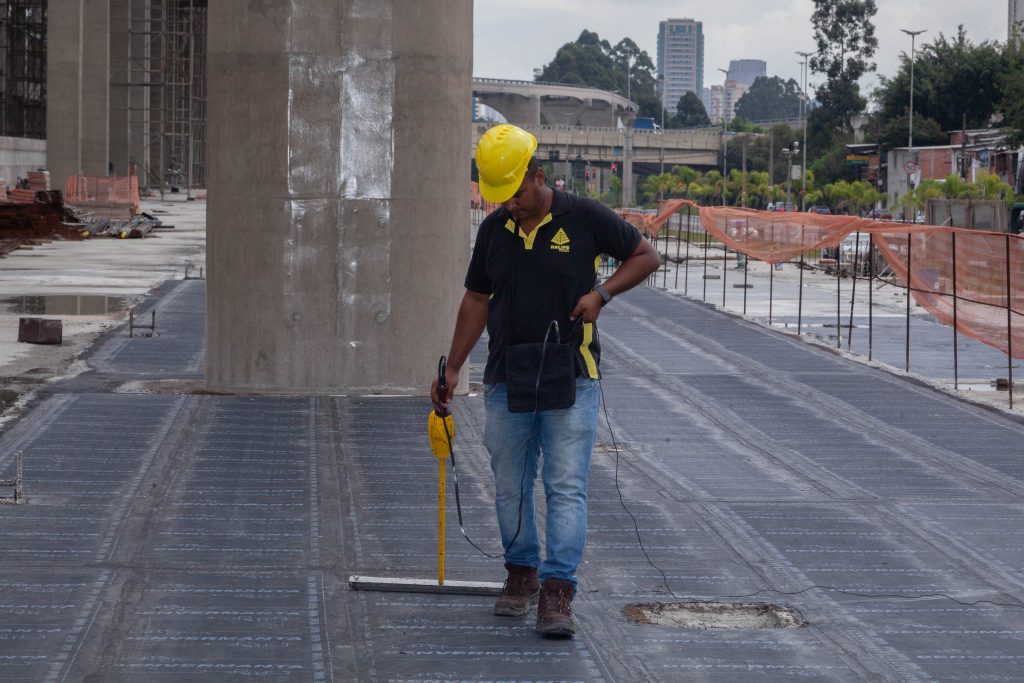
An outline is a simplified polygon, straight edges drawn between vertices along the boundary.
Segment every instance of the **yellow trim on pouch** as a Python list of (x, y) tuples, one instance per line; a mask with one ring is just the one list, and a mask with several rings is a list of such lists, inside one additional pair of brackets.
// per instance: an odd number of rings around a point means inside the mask
[(593, 340), (593, 323), (584, 323), (583, 328), (583, 339), (580, 347), (580, 351), (586, 367), (588, 377), (592, 379), (598, 379), (599, 375), (596, 362), (590, 350), (590, 345)]

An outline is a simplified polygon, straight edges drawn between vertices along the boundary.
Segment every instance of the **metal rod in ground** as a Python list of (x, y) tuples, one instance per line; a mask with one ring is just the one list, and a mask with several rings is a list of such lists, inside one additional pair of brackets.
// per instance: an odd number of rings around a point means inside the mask
[(954, 230), (951, 234), (952, 267), (953, 315), (953, 358), (954, 380), (954, 388), (958, 390), (958, 299), (957, 276), (957, 258), (956, 233)]
[(129, 337), (132, 338), (134, 329), (134, 314), (133, 310), (129, 310)]
[[(773, 313), (773, 306), (774, 272), (776, 268), (776, 264), (774, 261), (774, 254), (772, 254), (773, 260), (770, 264), (769, 277), (769, 312), (768, 321), (770, 326), (772, 325)], [(772, 249), (774, 249), (774, 222), (771, 226), (771, 237)]]
[(1007, 342), (1008, 374), (1009, 408), (1013, 409), (1014, 390), (1013, 383), (1013, 335), (1012, 316), (1013, 312), (1012, 299), (1011, 276), (1011, 237), (1008, 232), (1005, 236), (1005, 260), (1006, 284), (1007, 328), (1008, 337)]
[[(802, 320), (803, 294), (804, 266), (805, 258), (803, 251), (801, 251), (799, 265), (800, 273), (799, 278), (798, 301), (798, 320), (797, 335), (801, 336)], [(801, 226), (801, 250), (804, 245), (804, 226)]]
[(747, 315), (747, 303), (748, 275), (749, 255), (744, 255), (744, 271), (743, 294), (743, 315)]
[[(681, 235), (681, 225), (677, 227), (676, 236), (677, 237), (676, 242), (677, 249), (676, 250), (676, 265), (674, 275), (674, 289), (678, 289), (679, 261), (680, 263)], [(673, 215), (674, 218), (679, 217), (678, 213)]]
[(704, 248), (704, 256), (703, 279), (703, 287), (702, 300), (706, 302), (707, 288), (707, 278), (708, 258), (709, 242), (708, 238), (709, 236), (706, 229), (703, 230)]
[(445, 543), (445, 511), (446, 507), (445, 502), (446, 474), (445, 467), (446, 463), (446, 459), (439, 459), (439, 494), (438, 517), (438, 554), (437, 583), (442, 586), (445, 581), (444, 577)]
[(836, 325), (837, 349), (841, 349), (842, 344), (841, 325), (841, 275), (840, 260), (841, 248), (838, 244), (836, 247), (836, 257), (835, 261), (836, 279), (837, 286), (836, 293), (836, 301), (837, 305), (836, 312)]
[(872, 361), (873, 351), (873, 299), (875, 267), (874, 244), (873, 233), (869, 233), (869, 250), (868, 254), (869, 260), (868, 302), (868, 359)]
[(854, 313), (856, 289), (859, 271), (859, 230), (855, 234), (855, 242), (853, 264), (853, 276), (851, 296), (851, 302), (849, 320), (848, 336), (847, 343), (848, 351), (852, 351), (852, 334), (854, 327)]
[(905, 371), (909, 372), (910, 360), (910, 334), (912, 287), (912, 233), (907, 232), (907, 269), (906, 282), (907, 286), (906, 297), (906, 325), (905, 348)]
[(23, 454), (20, 450), (16, 455), (15, 462), (14, 498), (15, 503), (19, 504), (23, 502)]
[(726, 294), (727, 272), (728, 271), (727, 264), (727, 259), (729, 251), (727, 246), (723, 242), (722, 278), (723, 288), (722, 306), (724, 310), (726, 306)]
[(687, 208), (687, 230), (686, 247), (684, 271), (684, 296), (688, 295), (688, 278), (691, 232), (691, 225), (692, 215), (690, 205)]
[(669, 225), (670, 221), (668, 221), (665, 226), (665, 253), (664, 262), (663, 281), (662, 288), (667, 290), (667, 278), (669, 259)]

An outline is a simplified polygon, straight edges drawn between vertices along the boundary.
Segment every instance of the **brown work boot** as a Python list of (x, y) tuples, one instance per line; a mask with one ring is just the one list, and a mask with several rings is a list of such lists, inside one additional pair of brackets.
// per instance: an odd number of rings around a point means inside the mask
[(546, 579), (542, 587), (539, 600), (536, 630), (544, 636), (555, 637), (572, 637), (575, 633), (575, 627), (571, 611), (571, 602), (574, 596), (575, 588), (570, 580)]
[(528, 613), (531, 600), (536, 596), (539, 590), (538, 568), (505, 563), (505, 567), (508, 571), (508, 575), (504, 584), (501, 596), (497, 600), (494, 607), (494, 614), (500, 616), (522, 616)]

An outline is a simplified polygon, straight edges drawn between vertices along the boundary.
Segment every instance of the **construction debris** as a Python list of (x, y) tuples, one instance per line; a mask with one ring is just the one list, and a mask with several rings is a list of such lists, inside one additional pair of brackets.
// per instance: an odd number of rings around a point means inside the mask
[[(65, 204), (62, 192), (58, 190), (11, 190), (12, 203), (0, 203), (0, 257), (16, 249), (55, 240), (77, 240), (94, 237), (108, 237), (124, 239), (146, 237), (151, 231), (165, 227), (160, 219), (145, 213), (123, 218), (114, 218), (82, 211)], [(14, 199), (15, 193), (31, 197), (31, 201), (18, 202)], [(48, 184), (48, 174), (41, 180), (34, 181), (37, 185)]]
[(62, 343), (62, 320), (34, 317), (24, 317), (19, 319), (18, 343), (53, 344), (58, 345)]

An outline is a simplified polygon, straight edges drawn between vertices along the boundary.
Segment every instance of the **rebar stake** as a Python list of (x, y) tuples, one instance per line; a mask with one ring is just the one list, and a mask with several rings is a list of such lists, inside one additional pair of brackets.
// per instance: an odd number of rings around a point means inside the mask
[(23, 487), (23, 461), (22, 452), (20, 451), (15, 454), (15, 472), (14, 479), (10, 480), (0, 480), (0, 486), (9, 486), (14, 488), (13, 498), (0, 497), (0, 504), (20, 504), (24, 503)]

